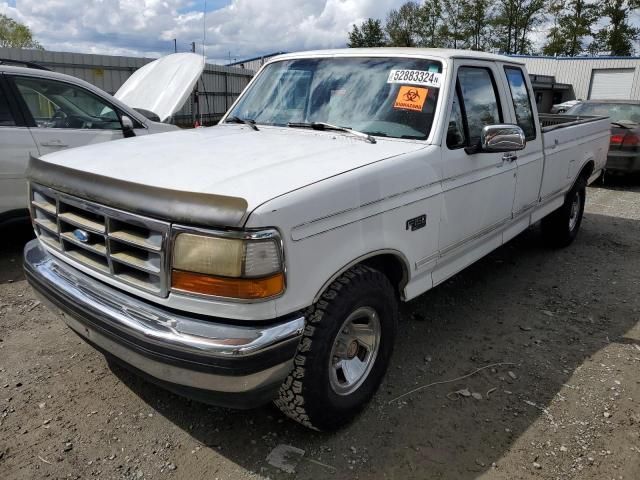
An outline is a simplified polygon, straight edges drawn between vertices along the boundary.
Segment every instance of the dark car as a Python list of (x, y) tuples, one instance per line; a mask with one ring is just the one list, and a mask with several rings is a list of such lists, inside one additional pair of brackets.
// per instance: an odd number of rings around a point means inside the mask
[(630, 173), (640, 173), (640, 101), (628, 100), (589, 100), (581, 103), (567, 110), (566, 115), (591, 116), (610, 116), (611, 128), (610, 146), (608, 154), (606, 168), (607, 172)]

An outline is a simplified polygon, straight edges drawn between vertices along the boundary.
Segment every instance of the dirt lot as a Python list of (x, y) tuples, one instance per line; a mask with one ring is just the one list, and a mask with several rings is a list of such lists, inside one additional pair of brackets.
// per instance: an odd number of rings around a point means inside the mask
[[(532, 229), (446, 283), (405, 306), (392, 367), (371, 406), (350, 426), (335, 434), (313, 433), (285, 419), (272, 407), (242, 412), (209, 407), (169, 394), (107, 363), (35, 300), (21, 273), (20, 249), (28, 234), (12, 228), (0, 234), (0, 330), (0, 479), (70, 478), (180, 478), (195, 479), (296, 478), (351, 478), (422, 479), (519, 478), (640, 479), (640, 181), (616, 183), (589, 189), (589, 205), (578, 241), (565, 250), (555, 251), (541, 247), (538, 230)], [(292, 445), (305, 451), (294, 476), (269, 465), (265, 457), (279, 444)], [(418, 386), (454, 379), (487, 365), (502, 362), (514, 363), (484, 370), (463, 380), (435, 385), (391, 403), (392, 399)]]

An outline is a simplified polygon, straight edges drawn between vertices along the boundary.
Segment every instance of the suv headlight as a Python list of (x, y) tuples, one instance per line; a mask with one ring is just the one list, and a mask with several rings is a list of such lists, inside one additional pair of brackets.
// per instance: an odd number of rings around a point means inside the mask
[(175, 237), (173, 249), (171, 284), (172, 290), (222, 297), (250, 300), (264, 299), (282, 294), (285, 286), (282, 248), (279, 235), (274, 229), (255, 232), (188, 232), (178, 233)]

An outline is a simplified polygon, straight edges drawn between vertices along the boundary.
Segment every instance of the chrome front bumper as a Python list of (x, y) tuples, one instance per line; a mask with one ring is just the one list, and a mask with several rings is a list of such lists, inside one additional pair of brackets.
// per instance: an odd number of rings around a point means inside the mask
[(267, 324), (255, 322), (251, 326), (226, 323), (219, 318), (186, 315), (153, 305), (106, 285), (75, 269), (47, 253), (37, 239), (25, 245), (24, 266), (27, 279), (37, 293), (56, 310), (62, 312), (66, 324), (88, 342), (110, 357), (168, 389), (213, 404), (244, 408), (250, 408), (267, 402), (274, 397), (279, 386), (291, 370), (293, 358), (304, 327), (304, 318), (301, 314), (279, 319)]

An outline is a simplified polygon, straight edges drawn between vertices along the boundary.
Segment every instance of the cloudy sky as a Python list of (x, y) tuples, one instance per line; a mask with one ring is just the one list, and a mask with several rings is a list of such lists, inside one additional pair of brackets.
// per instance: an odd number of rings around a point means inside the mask
[[(203, 35), (203, 15), (205, 0), (0, 0), (0, 12), (28, 25), (45, 48), (49, 50), (155, 57), (173, 51), (173, 39), (177, 38), (179, 50), (186, 51), (192, 41), (196, 41), (200, 52)], [(389, 10), (400, 6), (405, 0), (206, 0), (206, 53), (210, 61), (227, 62), (230, 57), (239, 60), (272, 52), (345, 46), (347, 33), (353, 23), (369, 17), (384, 18)]]

